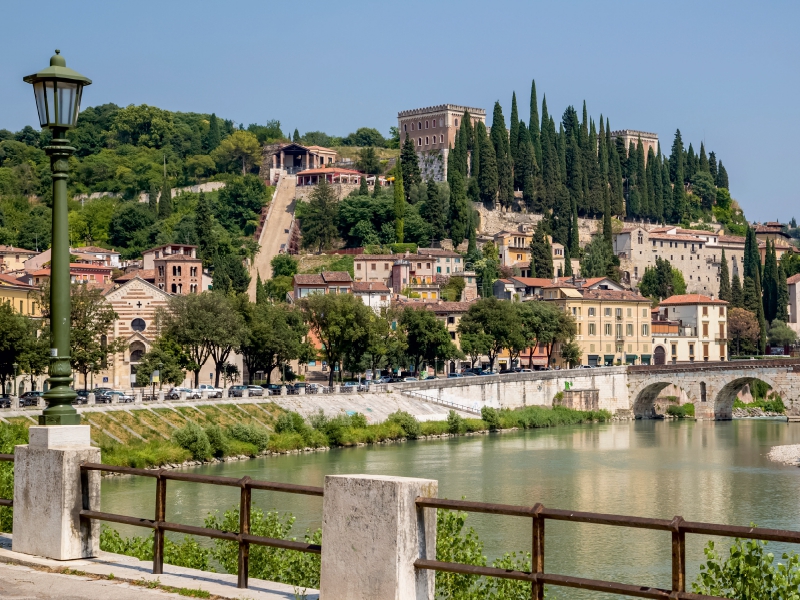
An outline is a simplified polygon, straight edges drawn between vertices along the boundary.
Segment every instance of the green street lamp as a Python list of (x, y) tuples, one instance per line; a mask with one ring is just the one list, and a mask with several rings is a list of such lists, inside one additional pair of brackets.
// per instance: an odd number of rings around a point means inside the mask
[(39, 425), (80, 425), (80, 416), (71, 404), (77, 394), (71, 387), (72, 379), (69, 353), (71, 316), (70, 275), (67, 195), (68, 159), (76, 150), (70, 146), (65, 134), (67, 130), (76, 126), (83, 86), (91, 85), (91, 80), (66, 67), (66, 62), (57, 49), (55, 54), (50, 60), (50, 66), (32, 75), (22, 78), (25, 82), (33, 85), (40, 125), (51, 130), (53, 137), (50, 145), (44, 148), (51, 161), (53, 189), (51, 263), (50, 292), (50, 331), (51, 341), (48, 389), (44, 396), (48, 406), (39, 417)]
[(17, 393), (17, 370), (19, 365), (16, 362), (12, 364), (14, 371), (14, 394), (15, 398), (18, 394)]

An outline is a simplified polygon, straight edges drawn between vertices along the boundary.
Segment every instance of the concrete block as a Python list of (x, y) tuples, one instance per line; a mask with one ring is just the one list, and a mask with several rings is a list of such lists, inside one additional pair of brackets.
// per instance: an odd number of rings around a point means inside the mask
[(229, 397), (228, 389), (227, 388), (223, 389), (223, 390), (221, 398), (224, 399), (228, 399)]
[(282, 385), (280, 389), (280, 395), (282, 396), (286, 396), (287, 394), (287, 389), (285, 385)]
[(201, 391), (201, 399), (205, 400), (208, 399), (208, 391), (204, 389), (204, 390)]
[(303, 386), (299, 387), (298, 386), (297, 391), (298, 395), (305, 395), (306, 393), (306, 388)]
[(414, 569), (413, 562), (419, 558), (435, 558), (436, 534), (436, 513), (434, 509), (417, 509), (415, 502), (416, 496), (437, 497), (439, 484), (436, 480), (370, 475), (334, 475), (325, 477), (323, 507), (323, 539), (320, 595), (327, 600), (372, 600), (376, 599), (409, 600), (434, 600), (434, 571)]
[(31, 444), (15, 446), (15, 470), (13, 528), (14, 533), (12, 545), (13, 551), (59, 560), (69, 560), (97, 556), (99, 552), (100, 523), (96, 521), (81, 521), (78, 514), (81, 509), (100, 510), (100, 472), (91, 472), (81, 475), (80, 462), (101, 462), (100, 449), (89, 446), (90, 426), (79, 426), (34, 426), (30, 428)]
[(163, 403), (165, 398), (165, 393), (163, 390), (159, 390), (157, 397), (157, 402)]
[(90, 392), (87, 397), (87, 405), (96, 405), (96, 397), (94, 393), (95, 392)]
[(137, 390), (134, 394), (134, 404), (142, 404), (143, 402), (143, 393), (141, 390)]
[(182, 401), (186, 401), (187, 399), (187, 393), (185, 392), (180, 392), (180, 400)]
[(243, 391), (242, 389), (242, 394), (243, 395), (240, 397), (244, 399), (249, 398), (249, 391), (248, 389), (244, 389)]

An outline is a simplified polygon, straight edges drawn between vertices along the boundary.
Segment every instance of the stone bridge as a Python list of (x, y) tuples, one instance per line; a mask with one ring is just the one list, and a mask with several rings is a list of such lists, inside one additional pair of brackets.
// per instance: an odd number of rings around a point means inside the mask
[(697, 418), (722, 420), (731, 419), (734, 399), (740, 390), (755, 379), (762, 380), (781, 396), (790, 414), (800, 414), (800, 360), (790, 359), (763, 360), (648, 366), (624, 366), (537, 372), (462, 378), (443, 379), (395, 384), (391, 386), (397, 391), (443, 404), (454, 403), (477, 409), (486, 406), (501, 408), (515, 408), (532, 405), (552, 406), (559, 392), (565, 392), (560, 402), (576, 408), (601, 408), (616, 414), (647, 418), (653, 416), (653, 405), (660, 392), (671, 383), (681, 387), (694, 405)]

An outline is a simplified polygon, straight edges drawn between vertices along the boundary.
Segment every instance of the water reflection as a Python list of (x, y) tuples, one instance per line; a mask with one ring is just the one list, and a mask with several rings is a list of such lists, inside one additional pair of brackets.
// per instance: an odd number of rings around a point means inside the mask
[[(688, 422), (643, 421), (632, 423), (600, 424), (374, 447), (337, 450), (331, 452), (263, 459), (198, 468), (193, 471), (321, 486), (325, 474), (368, 473), (438, 478), (441, 497), (513, 504), (543, 503), (551, 507), (662, 518), (680, 515), (689, 520), (794, 529), (800, 529), (798, 494), (800, 470), (770, 463), (765, 456), (772, 445), (800, 443), (800, 425), (774, 421)], [(550, 522), (546, 526), (546, 571), (669, 587), (669, 534), (639, 530)], [(225, 510), (238, 504), (238, 491), (233, 489), (169, 481), (167, 519), (198, 526), (209, 512)], [(107, 478), (103, 480), (102, 510), (152, 518), (156, 485), (149, 479)], [(468, 519), (485, 542), (488, 557), (530, 547), (530, 525), (527, 519), (474, 515)], [(297, 518), (295, 533), (321, 526), (321, 499), (268, 492), (254, 492), (254, 505), (292, 512)], [(701, 560), (704, 541), (689, 535), (687, 558), (692, 579)], [(569, 590), (553, 591), (559, 598), (603, 598), (608, 596)], [(777, 552), (783, 546), (770, 545)]]

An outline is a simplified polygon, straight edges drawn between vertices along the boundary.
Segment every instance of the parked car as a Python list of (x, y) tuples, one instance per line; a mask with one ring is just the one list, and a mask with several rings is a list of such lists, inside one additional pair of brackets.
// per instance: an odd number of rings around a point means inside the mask
[(114, 390), (108, 390), (97, 396), (96, 394), (96, 402), (106, 403), (106, 404), (114, 402), (117, 403), (130, 403), (134, 401), (134, 397), (133, 396), (122, 391)]
[(468, 371), (463, 372), (465, 373), (459, 374), (463, 377), (476, 377), (479, 376), (475, 373)]
[(222, 398), (223, 389), (214, 386), (210, 384), (200, 384), (197, 389), (197, 392), (201, 394), (202, 398), (202, 392), (207, 392), (207, 397), (212, 398)]
[(82, 389), (80, 390), (76, 390), (77, 396), (72, 403), (75, 404), (88, 404), (88, 397), (91, 390)]
[(0, 398), (0, 408), (10, 408), (11, 406), (11, 398), (7, 396), (3, 396), (1, 397)]
[[(263, 387), (255, 385), (249, 385), (245, 387), (249, 390), (248, 391), (249, 396), (264, 396), (265, 391)], [(276, 386), (278, 389), (278, 395), (280, 392), (280, 386)], [(271, 389), (274, 384), (270, 384), (270, 391)]]
[(228, 392), (229, 397), (243, 397), (243, 392), (249, 388), (245, 385), (234, 385), (229, 387)]
[(391, 383), (392, 381), (392, 377), (390, 376), (384, 376), (379, 378), (373, 383), (380, 384), (384, 384)]
[(38, 399), (43, 395), (43, 391), (30, 391), (25, 393), (20, 396), (19, 401), (19, 407), (32, 406), (36, 406), (38, 403)]
[(170, 389), (167, 395), (167, 398), (175, 400), (180, 399), (182, 391), (186, 393), (186, 399), (196, 399), (200, 398), (199, 392), (190, 388), (180, 387), (174, 387)]
[(451, 372), (452, 373), (448, 373), (448, 378), (463, 378), (464, 376), (465, 375), (461, 373)]
[(418, 378), (416, 377), (410, 376), (409, 377), (405, 377), (401, 380), (403, 381), (406, 382), (414, 382), (418, 381)]

